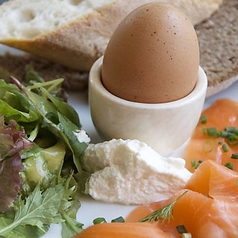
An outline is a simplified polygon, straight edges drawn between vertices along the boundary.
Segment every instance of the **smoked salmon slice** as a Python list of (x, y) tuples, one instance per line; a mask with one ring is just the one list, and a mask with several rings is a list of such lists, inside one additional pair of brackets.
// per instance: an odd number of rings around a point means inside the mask
[(133, 223), (104, 223), (91, 226), (86, 229), (74, 237), (75, 238), (174, 238), (171, 234), (163, 232), (162, 230), (155, 226), (149, 223), (141, 223), (135, 222)]
[(238, 212), (238, 173), (229, 169), (222, 165), (212, 160), (206, 160), (198, 167), (188, 182), (186, 187), (169, 200), (151, 204), (146, 206), (141, 206), (137, 208), (128, 216), (127, 221), (132, 222), (142, 218), (137, 216), (137, 212), (141, 217), (140, 209), (143, 209), (143, 215), (148, 216), (152, 209), (154, 211), (160, 209), (174, 201), (180, 195), (184, 193), (176, 202), (173, 207), (172, 216), (171, 220), (160, 220), (155, 224), (158, 226), (164, 231), (172, 234), (176, 237), (181, 237), (181, 235), (178, 231), (177, 227), (184, 227), (186, 231), (192, 235), (192, 238), (209, 238), (213, 237), (220, 238), (233, 238), (238, 237), (238, 220), (237, 216)]
[(208, 108), (202, 113), (200, 122), (198, 124), (186, 148), (184, 157), (186, 161), (186, 165), (187, 169), (193, 172), (199, 165), (202, 161), (210, 159), (228, 167), (229, 168), (238, 171), (238, 102), (234, 101), (230, 99), (220, 99), (215, 102), (212, 106)]

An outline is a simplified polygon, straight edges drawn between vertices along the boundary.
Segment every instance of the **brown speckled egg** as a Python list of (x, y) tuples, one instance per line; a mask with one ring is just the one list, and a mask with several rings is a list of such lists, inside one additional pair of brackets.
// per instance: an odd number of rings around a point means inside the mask
[(198, 77), (199, 59), (199, 49), (197, 36), (193, 26), (185, 14), (171, 5), (157, 2), (146, 4), (136, 9), (127, 16), (119, 25), (112, 36), (105, 51), (102, 68), (102, 82), (104, 86), (108, 91), (116, 96), (126, 100), (145, 103), (160, 103), (173, 101), (182, 98), (190, 93), (195, 86)]

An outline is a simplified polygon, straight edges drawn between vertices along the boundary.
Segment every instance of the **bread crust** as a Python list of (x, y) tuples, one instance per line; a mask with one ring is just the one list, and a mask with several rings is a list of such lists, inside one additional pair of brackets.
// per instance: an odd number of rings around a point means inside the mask
[(195, 27), (198, 36), (200, 47), (200, 64), (203, 68), (207, 75), (208, 81), (207, 97), (211, 96), (227, 88), (231, 85), (238, 80), (238, 11), (238, 0), (225, 0), (224, 3), (217, 12), (212, 15), (209, 19), (203, 22)]
[[(16, 39), (15, 37), (3, 39), (0, 34), (0, 43), (31, 53), (35, 55), (52, 61), (74, 69), (82, 71), (89, 71), (92, 65), (104, 52), (111, 35), (121, 20), (130, 12), (139, 6), (154, 1), (152, 0), (115, 0), (99, 9), (94, 10), (87, 14), (72, 21), (68, 22), (62, 26), (58, 27), (54, 30), (48, 31), (33, 38), (29, 39), (20, 38)], [(191, 20), (194, 25), (209, 17), (213, 12), (217, 10), (222, 1), (222, 0), (170, 0), (163, 0), (160, 2), (166, 2), (175, 5), (184, 10)], [(7, 7), (12, 7), (9, 3)]]

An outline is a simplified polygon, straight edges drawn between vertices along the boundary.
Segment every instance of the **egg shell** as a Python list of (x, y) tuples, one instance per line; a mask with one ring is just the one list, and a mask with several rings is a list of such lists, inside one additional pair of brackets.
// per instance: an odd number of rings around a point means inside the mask
[(154, 2), (142, 6), (136, 9), (127, 16), (119, 25), (113, 34), (109, 42), (105, 52), (102, 68), (102, 82), (104, 86), (108, 91), (116, 96), (126, 100), (145, 103), (160, 103), (173, 101), (182, 98), (190, 93), (193, 89), (197, 81), (199, 65), (199, 47), (196, 33), (192, 24), (185, 14), (173, 6), (169, 4)]

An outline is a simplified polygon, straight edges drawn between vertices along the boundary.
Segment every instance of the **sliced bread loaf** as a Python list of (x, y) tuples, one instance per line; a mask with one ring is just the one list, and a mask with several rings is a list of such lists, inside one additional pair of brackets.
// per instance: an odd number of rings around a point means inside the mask
[[(156, 0), (64, 0), (52, 0), (48, 1), (42, 0), (16, 0), (3, 3), (0, 7), (0, 43), (31, 53), (35, 55), (61, 64), (74, 69), (81, 70), (89, 70), (95, 60), (103, 54), (110, 37), (120, 21), (131, 11), (141, 5)], [(209, 17), (213, 12), (217, 10), (222, 2), (222, 0), (160, 0), (160, 2), (166, 2), (174, 5), (183, 10), (188, 16), (194, 25)]]
[(201, 65), (205, 71), (207, 75), (208, 79), (208, 85), (207, 96), (210, 96), (223, 90), (228, 87), (238, 79), (238, 0), (224, 0), (224, 4), (220, 8), (220, 9), (207, 20), (203, 22), (195, 27), (198, 37), (200, 45)]
[[(228, 87), (238, 80), (238, 4), (237, 0), (224, 0), (224, 2), (220, 8), (210, 18), (195, 26), (195, 29), (197, 33), (200, 45), (201, 57), (201, 65), (207, 73), (208, 79), (208, 85), (207, 96), (213, 95)], [(22, 55), (8, 55), (10, 54), (0, 56), (0, 77), (3, 77), (3, 72), (9, 76), (10, 74), (14, 75), (20, 79), (23, 77), (25, 65), (31, 63), (41, 76), (47, 79), (51, 79), (59, 77), (65, 78), (64, 86), (68, 89), (74, 90), (83, 90), (87, 88), (88, 74), (87, 72), (79, 71), (48, 61), (41, 58), (32, 56), (28, 54)]]
[(16, 54), (14, 52), (10, 53), (0, 55), (0, 78), (8, 81), (11, 75), (23, 82), (26, 75), (26, 67), (31, 66), (38, 74), (41, 77), (46, 81), (51, 80), (58, 78), (64, 78), (63, 87), (68, 90), (86, 91), (88, 84), (88, 72), (82, 72), (66, 67), (42, 58), (36, 57), (30, 54)]

